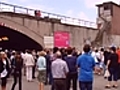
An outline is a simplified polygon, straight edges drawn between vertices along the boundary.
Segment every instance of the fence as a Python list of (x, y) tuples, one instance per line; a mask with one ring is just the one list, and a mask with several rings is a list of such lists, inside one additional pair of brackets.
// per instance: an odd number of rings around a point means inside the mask
[[(96, 28), (96, 23), (94, 22), (86, 21), (81, 19), (75, 18), (67, 17), (63, 15), (56, 14), (45, 12), (40, 10), (41, 16), (41, 17), (45, 18), (46, 17), (58, 19), (62, 22), (60, 23), (64, 23), (74, 25), (84, 26), (89, 27)], [(35, 9), (31, 9), (19, 6), (15, 5), (8, 4), (6, 3), (0, 2), (0, 12), (10, 12), (19, 13), (28, 14), (32, 16), (35, 16), (34, 12), (35, 14)]]

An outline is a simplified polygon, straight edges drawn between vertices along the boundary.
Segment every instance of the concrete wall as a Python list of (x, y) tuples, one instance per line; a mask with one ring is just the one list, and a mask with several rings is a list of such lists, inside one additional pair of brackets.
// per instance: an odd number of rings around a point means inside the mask
[(120, 46), (120, 35), (112, 35), (113, 40), (112, 38), (113, 42), (113, 44), (117, 45), (115, 46)]
[(0, 22), (5, 23), (7, 26), (8, 27), (12, 28), (13, 30), (17, 30), (17, 31), (22, 33), (33, 39), (33, 40), (37, 42), (44, 47), (44, 36), (48, 36), (53, 35), (54, 31), (66, 31), (70, 33), (70, 45), (74, 47), (76, 47), (80, 49), (81, 49), (84, 43), (84, 39), (90, 38), (91, 40), (91, 42), (95, 38), (98, 31), (96, 29), (92, 28), (83, 27), (65, 24), (63, 24), (58, 21), (52, 21), (48, 19), (48, 20), (42, 18), (38, 18), (40, 19), (31, 16), (19, 14), (13, 13), (5, 13), (1, 12), (0, 15)]
[(103, 42), (103, 46), (106, 47), (110, 46), (111, 45), (120, 46), (120, 35), (108, 35), (105, 33), (104, 32)]

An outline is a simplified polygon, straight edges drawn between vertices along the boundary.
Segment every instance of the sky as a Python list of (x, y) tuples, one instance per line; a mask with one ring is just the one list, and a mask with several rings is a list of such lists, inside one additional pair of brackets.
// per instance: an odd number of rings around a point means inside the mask
[(48, 12), (53, 13), (59, 14), (61, 15), (65, 15), (70, 17), (77, 18), (89, 21), (96, 22), (97, 14), (97, 9), (96, 4), (100, 4), (107, 1), (112, 1), (118, 4), (120, 4), (120, 0), (0, 0), (1, 1), (9, 4), (13, 4), (21, 6), (30, 8), (37, 9)]

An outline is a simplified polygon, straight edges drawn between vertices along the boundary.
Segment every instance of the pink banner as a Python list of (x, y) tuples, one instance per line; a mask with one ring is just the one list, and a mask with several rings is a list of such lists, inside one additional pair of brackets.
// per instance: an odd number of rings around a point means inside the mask
[(61, 47), (61, 48), (65, 47), (69, 47), (70, 37), (68, 32), (61, 31), (57, 31), (55, 32), (54, 33), (54, 46), (57, 47)]

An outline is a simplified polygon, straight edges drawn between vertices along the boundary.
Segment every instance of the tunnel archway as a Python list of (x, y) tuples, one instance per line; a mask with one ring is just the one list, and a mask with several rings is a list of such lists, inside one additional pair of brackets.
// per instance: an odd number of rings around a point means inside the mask
[(11, 49), (23, 51), (23, 50), (27, 49), (34, 50), (32, 49), (38, 50), (42, 50), (42, 46), (38, 43), (29, 37), (21, 33), (10, 28), (4, 26), (0, 26), (0, 48), (5, 49), (11, 50), (9, 49)]

